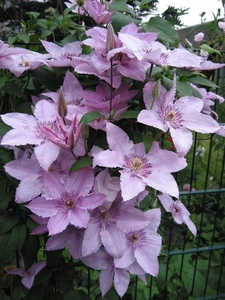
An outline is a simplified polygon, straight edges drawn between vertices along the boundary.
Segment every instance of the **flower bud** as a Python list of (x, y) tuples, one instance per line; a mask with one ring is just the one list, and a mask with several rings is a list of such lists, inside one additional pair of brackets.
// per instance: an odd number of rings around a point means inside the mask
[(68, 111), (66, 102), (62, 91), (62, 87), (61, 87), (59, 92), (57, 105), (58, 109), (58, 113), (60, 117), (64, 118), (66, 116)]
[(152, 94), (153, 100), (155, 100), (160, 95), (161, 87), (161, 80), (160, 79), (158, 80), (157, 81), (153, 89)]
[(106, 53), (107, 53), (111, 50), (115, 48), (116, 44), (115, 46), (116, 42), (115, 44), (115, 38), (114, 34), (115, 36), (114, 30), (111, 24), (112, 23), (109, 23), (107, 29), (106, 44)]

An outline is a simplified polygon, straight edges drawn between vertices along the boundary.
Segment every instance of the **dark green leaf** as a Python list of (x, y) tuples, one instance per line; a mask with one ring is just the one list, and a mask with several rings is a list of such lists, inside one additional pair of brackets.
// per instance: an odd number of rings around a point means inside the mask
[(179, 40), (179, 37), (177, 32), (170, 22), (167, 21), (159, 17), (151, 17), (150, 20), (142, 25), (143, 29), (148, 32), (157, 32), (159, 33), (158, 38), (159, 39), (163, 42), (174, 44), (177, 44)]
[(30, 39), (29, 35), (24, 32), (20, 32), (22, 33), (18, 33), (18, 38), (22, 41), (27, 44), (28, 42), (29, 44)]
[(12, 127), (6, 124), (2, 123), (0, 125), (0, 136), (4, 136), (8, 131), (12, 129)]
[(23, 296), (23, 290), (22, 286), (16, 286), (13, 291), (12, 296), (12, 300), (21, 300)]
[(83, 124), (84, 126), (87, 125), (93, 121), (99, 118), (100, 118), (104, 117), (97, 111), (92, 111), (90, 112), (89, 112), (83, 115), (80, 121), (80, 124)]
[(92, 165), (93, 158), (88, 156), (87, 157), (83, 157), (76, 161), (71, 167), (69, 172), (70, 174), (75, 171), (82, 168), (87, 167)]
[[(0, 235), (4, 234), (5, 233), (11, 229), (18, 223), (19, 217), (18, 215), (15, 215), (11, 212), (6, 212), (4, 215), (0, 216)], [(2, 202), (2, 199), (1, 200)]]
[(28, 269), (30, 268), (36, 259), (38, 251), (39, 251), (39, 238), (36, 236), (32, 235), (28, 232), (23, 246), (21, 250), (25, 265), (25, 268)]
[(114, 29), (115, 32), (119, 32), (121, 28), (131, 23), (138, 25), (140, 24), (140, 20), (138, 20), (134, 19), (129, 16), (117, 11), (114, 11), (114, 13), (112, 19), (112, 25)]
[(13, 36), (9, 36), (8, 40), (8, 44), (11, 45), (17, 40), (17, 35)]
[(120, 115), (120, 119), (136, 119), (139, 113), (139, 111), (135, 110), (130, 110), (126, 111)]
[(203, 77), (198, 75), (198, 76), (189, 77), (188, 79), (191, 83), (195, 84), (199, 84), (205, 86), (211, 87), (213, 88), (217, 88), (217, 85), (211, 81)]
[(13, 239), (13, 244), (14, 242), (13, 248), (14, 246), (16, 250), (20, 250), (22, 247), (24, 243), (26, 237), (27, 229), (26, 231), (26, 227), (23, 223), (22, 225), (18, 225), (14, 227), (13, 226), (11, 238)]
[(9, 203), (11, 199), (11, 194), (6, 194), (2, 193), (1, 197), (0, 206), (0, 214), (4, 214), (6, 211), (8, 207)]
[(5, 75), (0, 77), (0, 90), (2, 88), (9, 79), (10, 77), (10, 73), (8, 73)]
[(39, 17), (40, 13), (36, 12), (26, 12), (26, 13), (31, 19), (35, 19)]
[(28, 293), (25, 299), (26, 300), (41, 300), (43, 299), (45, 294), (43, 288), (39, 286), (35, 286), (31, 288)]
[(11, 232), (8, 232), (0, 236), (0, 247), (1, 251), (0, 260), (0, 265), (1, 265), (5, 264), (6, 260), (10, 259), (12, 256), (14, 251), (16, 250), (20, 250), (23, 244), (26, 234), (26, 229), (25, 225), (21, 225), (20, 227), (19, 225), (14, 227), (13, 228)]
[(13, 246), (10, 240), (11, 236), (11, 232), (8, 232), (0, 236), (0, 247), (1, 251), (0, 260), (0, 265), (4, 265), (7, 259), (11, 258), (13, 251), (14, 250), (10, 247)]
[(55, 73), (51, 71), (44, 68), (38, 68), (40, 69), (32, 70), (30, 72), (32, 76), (33, 76), (48, 89), (55, 92), (62, 83), (57, 78)]
[(68, 291), (64, 294), (64, 300), (75, 300), (73, 299), (79, 300), (83, 300), (82, 296), (79, 294), (80, 293), (74, 290), (70, 290)]
[(16, 84), (16, 83), (12, 81), (8, 81), (2, 88), (2, 91), (7, 93), (11, 95), (16, 95), (14, 96), (20, 97), (25, 100), (26, 100), (26, 96), (25, 95), (21, 90)]
[(43, 282), (45, 282), (51, 277), (52, 273), (51, 271), (45, 268), (41, 270), (35, 277), (34, 286), (37, 285), (38, 285)]
[(126, 4), (127, 0), (114, 0), (113, 3), (109, 4), (108, 6), (109, 10), (118, 11), (123, 12), (121, 13), (125, 12), (134, 16), (135, 15), (133, 10), (129, 8), (130, 7)]
[(177, 90), (179, 93), (179, 95), (180, 97), (185, 96), (191, 96), (192, 94), (192, 88), (189, 83), (185, 82), (183, 82), (177, 81)]

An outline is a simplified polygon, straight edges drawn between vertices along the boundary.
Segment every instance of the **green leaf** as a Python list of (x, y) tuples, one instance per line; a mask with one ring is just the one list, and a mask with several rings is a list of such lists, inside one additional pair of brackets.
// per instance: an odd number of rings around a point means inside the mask
[(126, 4), (127, 0), (114, 0), (113, 3), (109, 4), (108, 7), (109, 10), (113, 10), (114, 12), (116, 11), (125, 12), (134, 16), (135, 14), (133, 10), (129, 8), (130, 7)]
[(177, 90), (179, 93), (179, 95), (180, 97), (185, 96), (191, 96), (192, 94), (192, 88), (189, 83), (185, 82), (183, 82), (177, 81)]
[(141, 6), (143, 6), (153, 1), (151, 0), (141, 0)]
[(157, 32), (159, 33), (158, 38), (160, 40), (163, 42), (174, 44), (177, 44), (179, 40), (179, 37), (177, 32), (170, 22), (167, 21), (159, 17), (151, 17), (149, 21), (145, 23), (143, 23), (142, 28), (145, 30), (143, 31), (152, 32)]
[(47, 69), (43, 68), (37, 68), (39, 69), (32, 70), (30, 71), (31, 75), (35, 77), (39, 82), (43, 84), (43, 86), (50, 90), (51, 91), (55, 92), (62, 83), (62, 82), (58, 80), (56, 74), (53, 72)]
[(4, 123), (0, 123), (0, 136), (4, 136), (8, 131), (12, 129), (12, 127)]
[(0, 90), (2, 88), (9, 79), (10, 77), (10, 73), (8, 73), (5, 75), (0, 77)]
[(0, 236), (0, 246), (1, 252), (0, 261), (0, 265), (1, 265), (5, 264), (6, 260), (10, 259), (12, 255), (15, 250), (20, 250), (24, 241), (26, 234), (26, 229), (25, 225), (21, 225), (21, 226), (14, 226), (11, 232), (8, 232)]
[(93, 121), (99, 118), (100, 118), (104, 117), (97, 111), (92, 111), (90, 112), (89, 112), (83, 115), (80, 121), (80, 124), (83, 124), (84, 126), (87, 125)]
[(129, 110), (127, 111), (126, 111), (120, 115), (120, 119), (136, 119), (138, 115), (140, 112), (141, 111), (133, 110)]
[(200, 47), (201, 49), (210, 53), (216, 53), (221, 56), (221, 52), (217, 50), (212, 48), (209, 46), (205, 44), (204, 44), (200, 45)]
[(20, 97), (25, 100), (26, 100), (26, 96), (25, 95), (21, 90), (16, 84), (16, 83), (12, 81), (8, 81), (2, 88), (2, 91), (7, 93), (11, 95), (16, 95), (14, 96)]
[(13, 239), (14, 243), (15, 250), (20, 250), (22, 247), (24, 243), (26, 237), (27, 229), (26, 231), (26, 227), (23, 223), (22, 225), (20, 225), (13, 227), (12, 231), (12, 235), (11, 238)]
[(24, 32), (20, 32), (22, 33), (18, 33), (18, 38), (22, 41), (27, 44), (28, 42), (29, 44), (30, 39), (29, 35)]
[(217, 89), (217, 85), (211, 81), (201, 76), (197, 75), (197, 76), (190, 77), (188, 78), (189, 82), (193, 83), (194, 84), (198, 84), (210, 87), (215, 89), (216, 87)]
[(114, 11), (114, 13), (112, 19), (112, 25), (114, 29), (115, 33), (120, 31), (121, 28), (131, 23), (138, 25), (140, 24), (140, 20), (138, 20), (134, 19), (129, 16), (117, 11)]
[(17, 35), (13, 36), (9, 36), (8, 40), (8, 44), (11, 45), (17, 40)]
[(64, 298), (62, 299), (67, 300), (75, 300), (73, 299), (79, 300), (83, 300), (83, 296), (82, 298), (81, 296), (77, 291), (73, 290), (71, 290), (67, 291), (64, 295)]
[(4, 214), (6, 211), (8, 207), (9, 203), (11, 199), (11, 194), (4, 194), (4, 192), (1, 196), (0, 207), (0, 214)]
[(36, 259), (38, 251), (39, 251), (39, 240), (38, 236), (36, 236), (32, 235), (28, 232), (23, 246), (21, 250), (25, 265), (25, 268), (28, 269), (30, 268)]
[(82, 168), (87, 167), (92, 165), (93, 158), (88, 156), (87, 157), (83, 157), (76, 161), (71, 167), (69, 172), (70, 174), (75, 171)]
[(13, 291), (12, 296), (12, 300), (20, 300), (22, 299), (24, 295), (23, 294), (23, 290), (22, 286), (16, 286)]
[(18, 223), (19, 217), (18, 215), (15, 215), (11, 212), (6, 212), (4, 215), (0, 216), (0, 235), (1, 235), (7, 232), (11, 229)]
[(33, 286), (29, 291), (25, 299), (28, 300), (42, 300), (44, 298), (45, 294), (45, 293), (42, 287), (38, 286)]
[(26, 13), (30, 18), (31, 19), (37, 19), (39, 17), (40, 13), (36, 12), (26, 12)]

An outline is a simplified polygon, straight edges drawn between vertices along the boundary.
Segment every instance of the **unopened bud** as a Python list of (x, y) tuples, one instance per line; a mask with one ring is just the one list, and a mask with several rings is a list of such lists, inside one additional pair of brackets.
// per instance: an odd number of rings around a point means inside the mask
[(160, 96), (161, 86), (161, 80), (159, 80), (161, 79), (157, 80), (157, 82), (156, 82), (152, 92), (152, 96), (153, 98), (151, 106), (150, 110), (151, 109), (152, 109), (156, 98), (158, 98), (159, 94)]
[(114, 30), (111, 24), (112, 23), (109, 23), (107, 29), (106, 44), (106, 53), (108, 53), (108, 52), (116, 47), (115, 39), (115, 35)]
[(155, 100), (160, 95), (161, 87), (161, 80), (160, 79), (158, 80), (157, 81), (153, 89), (152, 94), (153, 100)]
[(58, 113), (60, 117), (64, 118), (67, 114), (68, 111), (66, 102), (62, 91), (62, 87), (61, 87), (59, 92), (57, 105), (58, 107)]

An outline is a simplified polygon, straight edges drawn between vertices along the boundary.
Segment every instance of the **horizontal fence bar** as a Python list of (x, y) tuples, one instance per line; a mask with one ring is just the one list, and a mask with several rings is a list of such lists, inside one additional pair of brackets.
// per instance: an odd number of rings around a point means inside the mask
[(207, 246), (208, 247), (193, 248), (181, 250), (176, 250), (162, 253), (160, 256), (168, 256), (179, 255), (191, 253), (195, 253), (207, 251), (211, 251), (216, 250), (225, 249), (225, 244), (219, 244), (221, 245)]
[(217, 193), (221, 193), (225, 192), (225, 188), (219, 188), (215, 189), (211, 189), (201, 190), (185, 191), (180, 191), (179, 194), (180, 196), (185, 195), (191, 195), (202, 194)]
[(197, 300), (209, 300), (216, 299), (220, 299), (224, 298), (225, 300), (225, 294), (217, 294), (219, 295), (207, 296), (194, 299)]

